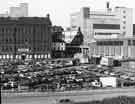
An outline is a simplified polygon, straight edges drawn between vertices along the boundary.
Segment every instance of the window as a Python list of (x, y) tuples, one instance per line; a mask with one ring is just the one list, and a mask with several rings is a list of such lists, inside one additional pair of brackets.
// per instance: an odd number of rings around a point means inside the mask
[(123, 16), (124, 20), (126, 17), (127, 16)]
[(12, 47), (10, 47), (10, 51), (12, 51)]
[(124, 35), (127, 33), (124, 31), (123, 34)]
[(124, 29), (127, 27), (123, 26), (123, 30)]
[(120, 25), (118, 24), (93, 24), (93, 28), (96, 29), (120, 29)]
[(123, 12), (124, 13), (126, 13), (125, 9)]
[(6, 39), (6, 43), (8, 43), (8, 39)]
[(57, 47), (58, 52), (60, 49), (60, 47)]
[(126, 21), (123, 21), (123, 24), (126, 24)]
[(4, 33), (4, 28), (2, 28), (2, 33)]
[(123, 41), (98, 41), (97, 44), (99, 46), (105, 45), (108, 46), (106, 45), (115, 46), (119, 46), (123, 45)]
[(135, 45), (135, 40), (133, 40), (133, 45)]
[(131, 40), (128, 40), (128, 45), (131, 45)]

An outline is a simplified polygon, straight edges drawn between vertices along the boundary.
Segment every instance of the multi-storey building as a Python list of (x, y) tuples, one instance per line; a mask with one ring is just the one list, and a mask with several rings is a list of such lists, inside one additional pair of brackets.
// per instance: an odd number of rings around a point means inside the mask
[(60, 26), (53, 26), (52, 31), (52, 58), (61, 58), (65, 57), (66, 44), (64, 40), (64, 34), (63, 33), (64, 29)]
[(98, 39), (94, 42), (91, 44), (90, 53), (91, 56), (105, 56), (117, 58), (135, 58), (135, 36), (133, 39), (133, 37), (131, 38), (125, 38), (109, 39)]
[[(116, 7), (112, 9), (109, 7), (109, 3), (107, 1), (107, 6), (106, 11), (91, 11), (89, 7), (80, 8), (82, 9), (78, 12), (71, 14), (71, 25), (70, 27), (72, 31), (78, 29), (76, 28), (81, 27), (82, 32), (84, 36), (84, 45), (90, 46), (89, 47), (90, 56), (91, 55), (95, 55), (116, 57), (122, 58), (129, 57), (135, 57), (135, 46), (134, 42), (135, 42), (133, 27), (133, 23), (132, 8), (120, 7)], [(131, 41), (131, 45), (130, 43)]]
[(84, 44), (92, 43), (90, 42), (94, 39), (100, 39), (104, 38), (107, 39), (123, 37), (128, 37), (133, 35), (133, 31), (132, 14), (132, 10), (131, 8), (121, 7), (116, 7), (112, 10), (113, 9), (109, 8), (109, 3), (107, 3), (107, 10), (105, 11), (91, 11), (89, 7), (80, 8), (82, 9), (78, 12), (71, 14), (71, 20), (70, 22), (71, 26), (71, 30), (75, 30), (79, 27), (80, 27), (84, 36)]
[(46, 17), (30, 17), (12, 18), (13, 17), (2, 18), (1, 16), (0, 21), (0, 59), (14, 59), (12, 58), (18, 59), (25, 58), (30, 59), (34, 58), (35, 59), (39, 59), (50, 58), (51, 52), (51, 22), (49, 16), (49, 15)]

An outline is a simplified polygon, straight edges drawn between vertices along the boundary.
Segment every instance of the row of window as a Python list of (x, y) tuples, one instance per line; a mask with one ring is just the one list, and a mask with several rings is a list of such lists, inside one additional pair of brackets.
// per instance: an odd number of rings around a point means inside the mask
[(93, 55), (94, 53), (95, 55), (95, 53), (99, 55), (103, 55), (107, 56), (105, 55), (110, 56), (121, 55), (121, 48), (115, 49), (117, 48), (111, 48), (113, 47), (109, 48), (104, 48), (106, 49), (102, 48), (94, 49)]
[(44, 30), (48, 30), (47, 29), (45, 25), (34, 26), (36, 27), (30, 26), (19, 26), (15, 28), (14, 28), (11, 26), (7, 27), (9, 26), (5, 27), (7, 26), (2, 26), (1, 24), (0, 29), (0, 33), (11, 33), (12, 31), (12, 34), (15, 30), (16, 28), (16, 32), (23, 33), (33, 33), (35, 30), (34, 30), (35, 28), (37, 32), (37, 30), (42, 30), (40, 29)]
[[(22, 39), (20, 40), (16, 39), (16, 44), (27, 43), (33, 43), (34, 41), (35, 45), (37, 42), (38, 44), (43, 43), (43, 44), (47, 42), (46, 38), (45, 40), (38, 40), (26, 39)], [(0, 44), (5, 43), (14, 43), (15, 41), (15, 39), (11, 38), (8, 38), (4, 39), (0, 39)]]
[[(44, 58), (50, 58), (51, 57), (50, 54), (44, 54), (46, 55), (41, 54), (43, 55), (34, 55), (34, 59), (35, 58), (37, 59)], [(14, 56), (12, 55), (0, 55), (0, 59), (13, 59)], [(32, 59), (33, 57), (32, 55), (26, 55), (26, 59)], [(21, 59), (22, 57), (22, 55), (16, 55), (15, 58), (17, 59)]]
[(110, 35), (117, 34), (121, 34), (119, 33), (103, 33), (99, 32), (97, 33), (96, 31), (95, 35)]
[(123, 28), (124, 32), (123, 30), (123, 35), (126, 35), (126, 30), (125, 32), (126, 26), (126, 14), (125, 16), (126, 11), (124, 9), (123, 14), (123, 26), (124, 24)]
[(104, 45), (106, 45), (111, 46), (109, 45), (114, 46), (119, 46), (123, 45), (123, 41), (97, 41), (97, 45), (99, 46)]
[[(0, 50), (2, 52), (13, 52), (15, 48), (16, 47), (1, 47)], [(31, 47), (30, 50), (39, 51), (45, 51), (50, 50), (49, 47), (37, 47), (33, 49)]]
[(96, 29), (120, 29), (120, 24), (93, 24), (93, 28)]
[(61, 43), (63, 42), (59, 43), (54, 43), (52, 44), (52, 48), (57, 51), (64, 51), (65, 49), (65, 43)]
[(135, 40), (128, 40), (128, 45), (135, 45)]

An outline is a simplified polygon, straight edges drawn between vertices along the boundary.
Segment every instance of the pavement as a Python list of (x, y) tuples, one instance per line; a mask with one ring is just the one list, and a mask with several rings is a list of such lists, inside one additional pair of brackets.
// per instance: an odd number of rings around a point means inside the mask
[(101, 100), (105, 98), (115, 97), (120, 96), (135, 96), (135, 88), (117, 88), (115, 89), (105, 89), (91, 90), (75, 91), (58, 92), (39, 92), (23, 93), (2, 93), (2, 104), (56, 104), (57, 101), (63, 98), (68, 98), (76, 102), (84, 101)]

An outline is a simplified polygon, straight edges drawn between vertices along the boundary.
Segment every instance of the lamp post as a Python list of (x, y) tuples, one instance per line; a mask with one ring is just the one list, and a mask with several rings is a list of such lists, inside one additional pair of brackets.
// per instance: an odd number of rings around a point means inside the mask
[(13, 55), (15, 61), (16, 57), (16, 31), (17, 33), (16, 24), (13, 29), (13, 33), (14, 43), (14, 57)]
[(35, 56), (34, 58), (35, 50), (35, 41), (36, 43), (35, 36), (35, 27), (33, 25), (33, 35), (32, 40), (33, 38), (32, 42), (33, 40), (32, 44), (33, 42), (32, 49), (32, 56), (33, 64), (34, 66)]

